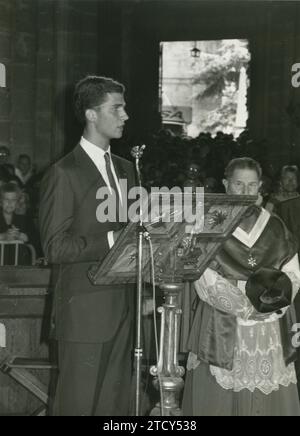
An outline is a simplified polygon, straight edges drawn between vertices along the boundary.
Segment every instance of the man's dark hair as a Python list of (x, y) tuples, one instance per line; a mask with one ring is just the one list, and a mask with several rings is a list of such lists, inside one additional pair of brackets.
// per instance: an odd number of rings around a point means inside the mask
[(237, 169), (246, 169), (256, 171), (257, 175), (260, 180), (262, 176), (262, 169), (259, 163), (253, 159), (251, 158), (245, 157), (241, 157), (243, 158), (237, 158), (230, 161), (225, 170), (225, 177), (227, 180), (231, 178), (233, 174), (233, 172)]
[(122, 84), (110, 78), (97, 76), (88, 76), (78, 82), (75, 88), (74, 95), (74, 107), (75, 113), (78, 119), (81, 123), (85, 123), (86, 120), (85, 115), (86, 110), (98, 106), (102, 104), (106, 101), (107, 94), (113, 93), (117, 93), (124, 94), (126, 88)]

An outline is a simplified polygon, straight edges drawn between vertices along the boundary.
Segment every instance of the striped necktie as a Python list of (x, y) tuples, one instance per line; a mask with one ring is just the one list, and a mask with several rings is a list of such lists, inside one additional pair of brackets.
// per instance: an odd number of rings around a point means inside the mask
[(117, 222), (118, 220), (119, 215), (120, 199), (119, 192), (117, 186), (112, 170), (111, 165), (111, 160), (110, 155), (107, 151), (104, 156), (105, 157), (106, 169), (109, 181), (110, 186), (113, 191), (114, 189), (116, 201), (116, 210)]

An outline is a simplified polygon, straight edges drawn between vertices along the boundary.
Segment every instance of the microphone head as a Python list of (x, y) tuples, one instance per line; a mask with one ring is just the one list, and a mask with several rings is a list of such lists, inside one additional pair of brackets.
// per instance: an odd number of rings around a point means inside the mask
[(137, 158), (139, 154), (139, 146), (134, 146), (133, 148), (132, 146), (131, 153), (132, 157)]
[(143, 146), (134, 146), (131, 150), (131, 155), (135, 158), (137, 159), (142, 157), (144, 149), (146, 148), (146, 145), (141, 145)]

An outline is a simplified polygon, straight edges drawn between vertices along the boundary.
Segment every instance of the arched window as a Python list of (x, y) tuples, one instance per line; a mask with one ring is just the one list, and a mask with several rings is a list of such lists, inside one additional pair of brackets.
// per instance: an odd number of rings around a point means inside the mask
[(4, 64), (0, 63), (0, 87), (6, 87), (6, 69)]

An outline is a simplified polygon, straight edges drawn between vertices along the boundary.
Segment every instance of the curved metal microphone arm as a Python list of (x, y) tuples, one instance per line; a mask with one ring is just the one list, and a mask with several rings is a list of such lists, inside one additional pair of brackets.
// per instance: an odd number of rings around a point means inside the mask
[(135, 161), (136, 170), (138, 181), (139, 186), (141, 189), (142, 185), (142, 180), (140, 168), (139, 164), (139, 160), (138, 157)]
[(143, 145), (141, 146), (136, 146), (131, 149), (131, 154), (135, 159), (136, 170), (139, 184), (140, 188), (142, 187), (142, 181), (140, 167), (140, 159), (142, 158), (144, 150), (145, 150), (146, 146), (147, 145)]
[(146, 145), (141, 145), (143, 146), (136, 146), (131, 149), (131, 154), (135, 159), (135, 164), (138, 181), (139, 186), (140, 190), (140, 225), (142, 225), (142, 218), (143, 214), (142, 207), (142, 178), (140, 168), (140, 160), (146, 147)]

